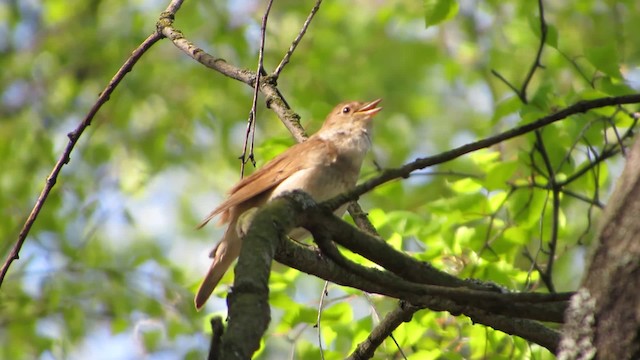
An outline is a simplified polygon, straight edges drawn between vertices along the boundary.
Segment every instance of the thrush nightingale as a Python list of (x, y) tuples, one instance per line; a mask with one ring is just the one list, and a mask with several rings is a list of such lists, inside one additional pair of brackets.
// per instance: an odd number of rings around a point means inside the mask
[[(247, 218), (259, 207), (282, 193), (298, 189), (305, 191), (318, 202), (328, 199), (353, 188), (356, 184), (364, 157), (371, 144), (371, 137), (372, 118), (383, 108), (377, 107), (381, 99), (369, 102), (345, 102), (336, 106), (327, 117), (321, 129), (307, 140), (291, 147), (276, 157), (254, 173), (237, 183), (230, 191), (226, 200), (211, 212), (199, 226), (203, 226), (219, 214), (221, 224), (229, 223), (224, 236), (211, 253), (212, 263), (195, 297), (195, 305), (198, 310), (203, 306), (222, 277), (239, 254), (242, 243), (242, 233), (247, 227)], [(288, 236), (300, 240), (308, 234), (302, 229), (294, 229)], [(346, 209), (346, 204), (334, 212), (340, 217)]]

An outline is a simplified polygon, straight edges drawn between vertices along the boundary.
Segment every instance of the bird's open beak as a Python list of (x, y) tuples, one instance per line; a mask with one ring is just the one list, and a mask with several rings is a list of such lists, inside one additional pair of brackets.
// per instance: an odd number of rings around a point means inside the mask
[(355, 113), (367, 115), (367, 116), (372, 117), (383, 109), (380, 107), (376, 107), (382, 100), (383, 99), (378, 99), (367, 103), (356, 111)]

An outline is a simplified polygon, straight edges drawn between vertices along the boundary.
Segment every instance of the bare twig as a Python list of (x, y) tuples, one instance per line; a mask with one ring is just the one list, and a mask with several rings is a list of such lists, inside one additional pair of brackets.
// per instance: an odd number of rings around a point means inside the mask
[(167, 8), (163, 13), (163, 15), (168, 15), (172, 17), (174, 17), (177, 12), (180, 8), (184, 0), (171, 0), (171, 1)]
[[(561, 193), (574, 198), (590, 205), (591, 206), (596, 207), (601, 209), (604, 208), (604, 204), (595, 197), (594, 198), (590, 198), (586, 196), (567, 189), (562, 188), (560, 191)], [(547, 190), (550, 190), (550, 186), (536, 183), (532, 183), (525, 185), (518, 185), (509, 183), (510, 187), (514, 190), (529, 188), (535, 188)]]
[(411, 174), (411, 177), (418, 176), (433, 176), (454, 177), (468, 178), (477, 179), (483, 179), (484, 176), (476, 174), (456, 171), (450, 170), (445, 170), (443, 171), (433, 171), (415, 172)]
[[(91, 124), (96, 114), (108, 100), (118, 85), (131, 70), (140, 58), (158, 41), (162, 38), (161, 32), (154, 32), (137, 47), (116, 73), (105, 88), (99, 95), (97, 100), (84, 118), (75, 129), (67, 134), (69, 140), (61, 155), (46, 180), (45, 185), (20, 232), (18, 238), (11, 251), (7, 257), (0, 271), (0, 287), (12, 262), (19, 259), (19, 253), (31, 228), (36, 220), (50, 193), (56, 183), (62, 167), (70, 161), (70, 156), (80, 137)], [(167, 12), (178, 9), (182, 1), (173, 1), (169, 6)]]
[(619, 153), (621, 151), (617, 147), (613, 147), (608, 149), (604, 149), (598, 156), (597, 153), (593, 161), (579, 169), (562, 181), (558, 182), (558, 186), (564, 186), (571, 183), (576, 180), (580, 178), (585, 173), (591, 170), (596, 166), (603, 162), (607, 159)]
[(580, 67), (576, 60), (571, 58), (565, 53), (560, 49), (555, 49), (555, 51), (559, 52), (573, 67), (579, 75), (590, 87), (594, 88), (594, 84), (592, 80), (588, 78), (588, 77)]
[[(247, 69), (243, 69), (228, 63), (223, 59), (211, 55), (185, 38), (183, 34), (172, 26), (170, 22), (166, 21), (161, 28), (162, 33), (173, 42), (173, 44), (185, 53), (203, 65), (233, 79), (240, 81), (248, 85), (253, 87), (255, 83), (255, 73)], [(299, 121), (300, 117), (291, 110), (277, 89), (274, 79), (270, 76), (262, 76), (260, 90), (265, 96), (267, 106), (274, 111), (295, 139), (299, 142), (304, 140), (307, 136)]]
[(321, 359), (324, 360), (324, 351), (322, 343), (321, 323), (321, 319), (324, 306), (324, 300), (327, 295), (328, 288), (329, 282), (325, 281), (322, 292), (319, 302), (318, 308), (317, 323), (316, 323), (318, 338), (318, 345), (320, 352)]
[[(613, 119), (615, 116), (620, 110), (619, 107), (611, 116), (606, 118), (606, 122), (610, 125), (613, 130), (620, 149), (622, 153), (623, 157), (626, 157), (626, 153), (625, 148), (623, 143), (623, 139), (620, 134), (617, 127), (614, 122)], [(604, 138), (606, 144), (607, 138), (606, 133), (605, 131)]]
[(514, 91), (522, 103), (526, 104), (528, 103), (527, 94), (527, 88), (535, 73), (538, 68), (543, 68), (541, 61), (542, 52), (546, 41), (548, 29), (544, 15), (544, 6), (542, 0), (538, 0), (538, 4), (540, 20), (540, 41), (534, 61), (527, 73), (527, 74), (519, 90), (517, 87), (512, 84), (503, 76), (495, 70), (491, 69), (491, 73), (499, 79), (513, 91)]
[(549, 183), (549, 181), (547, 173), (542, 170), (538, 165), (536, 161), (535, 154), (535, 147), (533, 147), (529, 152), (528, 154), (530, 163), (529, 164), (530, 167), (532, 171), (530, 176), (532, 180), (533, 184), (536, 180), (535, 174), (543, 178)]
[[(547, 267), (543, 273), (540, 273), (541, 278), (550, 292), (555, 292), (555, 287), (553, 284), (552, 272), (555, 258), (559, 225), (559, 210), (560, 205), (559, 200), (559, 188), (556, 181), (555, 171), (552, 165), (545, 146), (540, 130), (535, 131), (536, 141), (536, 147), (542, 158), (546, 171), (546, 175), (549, 186), (551, 188), (552, 204), (552, 222), (551, 237), (548, 243), (549, 248), (548, 253)], [(541, 216), (541, 222), (543, 218), (545, 217)]]
[(289, 62), (291, 57), (297, 46), (306, 32), (308, 27), (316, 13), (319, 9), (322, 2), (322, 0), (317, 0), (315, 4), (307, 18), (304, 23), (300, 31), (292, 43), (289, 49), (279, 64), (276, 68), (273, 74), (274, 76), (278, 77), (283, 69)]
[[(269, 0), (264, 14), (262, 18), (260, 43), (259, 48), (258, 64), (255, 76), (253, 87), (254, 89), (252, 101), (252, 105), (247, 123), (246, 132), (243, 145), (243, 151), (240, 157), (241, 163), (241, 179), (244, 175), (245, 165), (247, 161), (251, 161), (254, 168), (256, 164), (254, 156), (255, 125), (257, 113), (257, 102), (260, 85), (261, 76), (265, 73), (263, 64), (264, 60), (264, 50), (266, 29), (268, 18), (273, 2), (273, 0)], [(249, 152), (247, 157), (247, 148), (249, 145)], [(249, 144), (249, 138), (251, 139)]]
[(538, 47), (535, 59), (527, 74), (519, 92), (520, 99), (525, 103), (529, 102), (526, 95), (528, 86), (535, 72), (538, 68), (543, 68), (543, 65), (541, 63), (541, 58), (544, 46), (546, 42), (547, 34), (547, 26), (544, 14), (544, 6), (542, 0), (538, 0), (538, 4), (540, 20), (540, 43)]
[(491, 73), (495, 76), (500, 80), (515, 93), (520, 99), (522, 101), (519, 90), (512, 84), (501, 74), (496, 70), (495, 69), (491, 69)]
[[(489, 215), (489, 223), (486, 230), (484, 239), (484, 243), (482, 247), (478, 252), (478, 256), (482, 256), (483, 252), (486, 250), (488, 250), (495, 255), (495, 251), (491, 248), (490, 243), (493, 242), (491, 234), (494, 228), (494, 224), (499, 214), (511, 196), (515, 193), (515, 189), (511, 188), (505, 197), (501, 202), (496, 208), (496, 210)], [(493, 238), (495, 239), (506, 231), (508, 227), (505, 226), (504, 228), (499, 230), (497, 234)], [(471, 272), (472, 277), (475, 273), (476, 267), (475, 265)]]
[(530, 262), (531, 264), (528, 276), (529, 278), (533, 269), (541, 275), (545, 273), (543, 269), (540, 266), (537, 261), (537, 253), (541, 252), (539, 247), (535, 256), (535, 257), (532, 255), (527, 247), (524, 247), (523, 254)]
[[(402, 323), (410, 321), (414, 313), (420, 310), (420, 307), (414, 306), (401, 300), (398, 307), (386, 315), (384, 319), (374, 328), (365, 341), (361, 342), (347, 359), (350, 360), (362, 360), (372, 358), (376, 350), (388, 336), (392, 336), (392, 332), (399, 327)], [(402, 349), (398, 346), (402, 358), (406, 359), (406, 355), (402, 351)]]
[(583, 140), (587, 142), (585, 135), (590, 128), (600, 121), (600, 119), (594, 119), (586, 123), (582, 128), (579, 134), (575, 137), (574, 141), (567, 151), (565, 155), (558, 165), (557, 169), (559, 172), (561, 168), (572, 159), (572, 154)]

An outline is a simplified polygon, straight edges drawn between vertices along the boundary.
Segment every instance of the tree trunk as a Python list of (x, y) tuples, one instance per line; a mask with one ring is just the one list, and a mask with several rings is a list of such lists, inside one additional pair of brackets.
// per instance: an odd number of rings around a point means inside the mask
[(581, 288), (572, 299), (571, 305), (566, 314), (565, 332), (560, 347), (559, 359), (640, 359), (640, 137), (628, 155), (625, 168), (605, 211), (592, 259)]

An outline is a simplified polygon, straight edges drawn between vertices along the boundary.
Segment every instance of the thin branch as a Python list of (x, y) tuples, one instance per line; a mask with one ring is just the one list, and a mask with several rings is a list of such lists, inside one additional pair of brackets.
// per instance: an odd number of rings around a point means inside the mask
[(528, 154), (530, 162), (530, 166), (532, 170), (532, 174), (530, 175), (532, 179), (532, 182), (535, 182), (535, 174), (537, 174), (543, 178), (549, 183), (549, 181), (547, 173), (541, 169), (538, 165), (536, 161), (535, 154), (535, 147), (532, 147)]
[[(171, 19), (166, 19), (159, 28), (165, 36), (171, 40), (175, 46), (204, 66), (220, 73), (225, 76), (242, 82), (252, 87), (255, 85), (255, 73), (247, 69), (243, 69), (226, 62), (225, 60), (211, 55), (185, 38), (183, 34), (172, 26)], [(291, 110), (286, 101), (282, 96), (277, 88), (275, 79), (272, 75), (262, 76), (259, 89), (265, 96), (267, 107), (273, 110), (295, 139), (299, 142), (304, 141), (307, 137), (304, 130), (300, 124), (300, 116)]]
[(594, 168), (596, 166), (603, 162), (607, 159), (619, 153), (621, 151), (616, 147), (603, 150), (601, 154), (599, 155), (596, 154), (596, 157), (593, 161), (579, 169), (570, 176), (564, 180), (556, 184), (561, 187), (562, 187), (567, 185), (578, 179), (587, 172)]
[(173, 27), (174, 14), (164, 12), (157, 24), (158, 31), (172, 42), (176, 47), (195, 60), (206, 67), (216, 71), (228, 77), (242, 82), (252, 87), (255, 80), (255, 74), (247, 69), (243, 69), (229, 63), (225, 60), (211, 55), (185, 38), (182, 32)]
[(366, 212), (364, 212), (360, 205), (354, 201), (349, 204), (348, 209), (349, 213), (357, 227), (363, 231), (371, 235), (375, 236), (379, 236), (377, 230), (370, 221)]
[(524, 104), (528, 102), (526, 93), (529, 84), (532, 79), (535, 72), (538, 68), (543, 68), (543, 65), (541, 63), (541, 58), (544, 46), (545, 45), (548, 31), (546, 22), (544, 14), (544, 5), (542, 0), (538, 0), (538, 5), (540, 20), (540, 43), (538, 47), (535, 59), (525, 78), (520, 90), (519, 95)]
[[(497, 218), (499, 213), (513, 194), (515, 193), (515, 189), (511, 188), (508, 193), (505, 197), (497, 207), (496, 210), (489, 215), (489, 223), (486, 230), (484, 239), (484, 243), (482, 247), (478, 252), (478, 256), (482, 256), (485, 250), (489, 250), (492, 254), (496, 255), (495, 251), (491, 248), (490, 244), (493, 240), (492, 239), (491, 234), (494, 228), (494, 224)], [(499, 230), (497, 234), (492, 238), (495, 239), (499, 236), (505, 232), (508, 227), (506, 225), (503, 229)], [(477, 266), (474, 266), (470, 273), (470, 277), (474, 275), (477, 268)]]
[(523, 104), (528, 104), (527, 93), (527, 88), (535, 73), (538, 68), (543, 68), (541, 62), (541, 58), (544, 46), (545, 45), (548, 31), (546, 21), (544, 15), (544, 6), (542, 0), (538, 0), (538, 5), (540, 20), (540, 43), (538, 47), (535, 59), (527, 73), (520, 89), (517, 88), (512, 84), (502, 75), (492, 68), (491, 73), (511, 89), (518, 97)]
[(515, 93), (520, 99), (522, 102), (522, 98), (520, 98), (519, 90), (512, 84), (501, 74), (496, 70), (495, 69), (491, 69), (491, 73), (495, 76), (500, 80)]
[(319, 302), (318, 308), (317, 323), (316, 323), (318, 338), (318, 344), (320, 352), (321, 359), (324, 360), (324, 351), (322, 343), (321, 320), (324, 304), (324, 300), (327, 294), (329, 282), (325, 281), (322, 292)]
[[(600, 166), (594, 166), (591, 172), (593, 176), (594, 185), (593, 194), (593, 199), (599, 203), (599, 192)], [(587, 226), (581, 235), (578, 237), (577, 244), (582, 244), (584, 239), (588, 234), (592, 226), (592, 220), (593, 206), (589, 206), (587, 213)], [(598, 155), (585, 138), (585, 140), (587, 143), (587, 156), (589, 161), (591, 161), (591, 154)], [(605, 207), (602, 205), (601, 209)]]
[[(592, 173), (595, 186), (594, 187), (594, 192), (593, 196), (594, 200), (598, 201), (599, 197), (600, 189), (598, 185), (600, 182), (600, 168), (600, 166), (593, 167)], [(588, 220), (587, 226), (585, 230), (578, 238), (577, 244), (582, 244), (582, 239), (587, 236), (588, 232), (591, 228), (592, 224), (592, 218), (593, 206), (589, 206), (587, 214), (587, 222)], [(595, 151), (591, 149), (590, 144), (587, 152), (587, 156), (588, 156), (590, 160), (591, 153), (595, 154)], [(604, 209), (604, 206), (600, 207)]]
[[(273, 2), (273, 0), (269, 0), (264, 14), (262, 18), (259, 49), (258, 64), (255, 76), (253, 96), (252, 101), (252, 105), (247, 123), (246, 133), (243, 144), (243, 151), (240, 157), (241, 163), (241, 177), (243, 179), (246, 162), (250, 161), (255, 168), (256, 164), (254, 154), (255, 126), (257, 114), (257, 102), (260, 84), (261, 76), (264, 72), (263, 59), (264, 61), (264, 50), (266, 29), (268, 18)], [(247, 150), (249, 138), (251, 138), (249, 151), (249, 155), (247, 157)]]
[[(18, 238), (11, 251), (7, 257), (0, 271), (0, 288), (12, 262), (19, 259), (19, 253), (31, 228), (36, 220), (57, 180), (63, 166), (67, 164), (70, 160), (70, 156), (80, 137), (91, 124), (96, 114), (109, 99), (111, 95), (119, 84), (132, 69), (139, 59), (158, 41), (163, 38), (161, 32), (154, 32), (137, 47), (112, 78), (109, 83), (99, 95), (97, 100), (84, 118), (75, 129), (67, 134), (69, 140), (61, 155), (46, 180), (45, 185), (20, 232)], [(173, 10), (177, 10), (183, 1), (172, 1), (166, 12)]]
[[(619, 133), (618, 129), (613, 120), (613, 117), (620, 111), (619, 107), (611, 116), (606, 119), (606, 122), (610, 124), (613, 130), (620, 149), (622, 153), (623, 157), (627, 158), (626, 157), (626, 152), (623, 143), (623, 139)], [(606, 135), (606, 131), (605, 129), (604, 139), (605, 137), (605, 143), (607, 139)]]
[(433, 171), (415, 172), (410, 175), (411, 177), (418, 176), (445, 176), (467, 178), (479, 179), (483, 179), (484, 176), (476, 174), (462, 172), (450, 170), (443, 171)]
[[(523, 250), (523, 255), (530, 261), (531, 265), (529, 271), (528, 277), (530, 277), (532, 270), (534, 270), (540, 274), (544, 274), (544, 271), (539, 265), (537, 261), (537, 254), (535, 257), (531, 255), (530, 250), (525, 246)], [(538, 253), (539, 251), (541, 249), (538, 249)]]
[[(355, 351), (346, 359), (351, 360), (362, 360), (372, 358), (376, 350), (388, 336), (392, 336), (392, 332), (399, 327), (402, 323), (411, 321), (414, 313), (422, 309), (400, 300), (399, 306), (385, 316), (385, 318), (372, 330), (367, 339), (357, 345)], [(399, 345), (398, 348), (403, 358), (406, 359), (406, 357)]]
[(486, 138), (456, 148), (430, 157), (420, 158), (401, 167), (384, 170), (380, 175), (357, 186), (353, 190), (335, 197), (324, 202), (323, 205), (331, 209), (336, 209), (344, 203), (358, 199), (362, 195), (381, 185), (396, 179), (408, 177), (414, 171), (438, 164), (450, 161), (471, 152), (494, 145), (538, 129), (576, 114), (583, 113), (598, 108), (615, 105), (640, 103), (640, 93), (615, 97), (610, 97), (580, 101), (561, 110), (532, 122)]
[[(569, 196), (586, 203), (591, 206), (596, 207), (602, 209), (605, 205), (596, 198), (590, 198), (586, 196), (567, 189), (560, 189), (560, 192), (565, 195)], [(517, 189), (534, 188), (542, 189), (546, 190), (550, 190), (549, 186), (536, 183), (532, 183), (525, 185), (516, 185), (509, 183), (510, 187), (515, 190)]]
[(546, 273), (548, 277), (548, 281), (546, 282), (549, 292), (556, 292), (555, 286), (553, 282), (553, 268), (555, 263), (555, 259), (558, 241), (560, 214), (560, 197), (558, 189), (554, 188), (552, 191), (552, 220), (551, 237), (548, 243), (548, 257), (546, 269)]
[(163, 13), (163, 15), (167, 15), (173, 17), (174, 17), (177, 12), (180, 8), (181, 7), (184, 0), (171, 0), (171, 1), (167, 8)]
[(573, 67), (581, 78), (591, 87), (594, 88), (594, 85), (591, 79), (589, 79), (582, 69), (581, 69), (576, 60), (571, 58), (565, 53), (560, 49), (555, 49), (555, 51), (559, 52)]
[(317, 0), (315, 4), (307, 18), (304, 23), (300, 31), (292, 43), (289, 49), (273, 73), (274, 77), (278, 77), (284, 68), (289, 62), (292, 55), (302, 38), (305, 34), (313, 18), (319, 9), (322, 2), (322, 0)]
[(573, 159), (572, 156), (573, 152), (577, 149), (578, 146), (585, 137), (586, 132), (596, 123), (600, 120), (599, 119), (595, 119), (588, 122), (583, 126), (579, 134), (575, 138), (571, 145), (567, 150), (562, 160), (558, 164), (558, 168), (557, 166), (558, 171), (561, 171), (562, 167)]
[[(553, 283), (552, 271), (555, 258), (559, 225), (559, 209), (560, 205), (559, 200), (559, 188), (556, 182), (556, 176), (545, 146), (540, 130), (535, 131), (536, 141), (535, 145), (543, 160), (547, 173), (547, 177), (552, 195), (552, 222), (551, 237), (548, 246), (549, 245), (547, 266), (544, 273), (540, 273), (541, 278), (550, 292), (555, 292), (555, 287)], [(541, 223), (543, 220), (543, 216), (541, 216)], [(541, 239), (543, 235), (541, 232)]]

